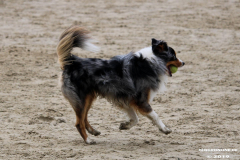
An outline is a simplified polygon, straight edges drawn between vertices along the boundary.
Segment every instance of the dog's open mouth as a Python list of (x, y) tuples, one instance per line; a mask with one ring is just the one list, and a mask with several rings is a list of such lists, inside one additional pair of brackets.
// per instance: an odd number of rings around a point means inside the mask
[(167, 67), (169, 76), (172, 77), (172, 73), (170, 69), (171, 65), (170, 65)]

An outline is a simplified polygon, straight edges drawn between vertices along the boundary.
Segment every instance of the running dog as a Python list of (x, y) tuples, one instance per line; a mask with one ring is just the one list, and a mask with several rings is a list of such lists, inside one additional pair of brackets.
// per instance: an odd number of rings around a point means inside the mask
[(95, 136), (100, 135), (100, 132), (93, 128), (89, 123), (87, 115), (90, 108), (97, 96), (103, 97), (126, 112), (131, 120), (124, 123), (121, 123), (119, 129), (122, 130), (130, 129), (138, 123), (138, 117), (136, 113), (138, 112), (147, 117), (158, 127), (161, 132), (168, 134), (172, 132), (171, 130), (164, 125), (150, 105), (150, 103), (156, 95), (158, 93), (164, 91), (168, 76), (172, 76), (170, 69), (171, 65), (178, 67), (182, 67), (185, 63), (176, 57), (176, 53), (173, 48), (169, 47), (165, 41), (152, 39), (152, 46), (144, 48), (136, 52), (131, 52), (127, 54), (115, 56), (108, 60), (95, 58), (80, 58), (70, 52), (75, 46), (90, 51), (99, 51), (98, 47), (94, 45), (88, 31), (77, 26), (72, 26), (64, 31), (60, 37), (60, 40), (57, 49), (58, 59), (62, 70), (61, 83), (61, 90), (64, 96), (70, 103), (76, 114), (76, 127), (86, 144), (94, 144), (96, 142), (88, 138), (86, 131)]

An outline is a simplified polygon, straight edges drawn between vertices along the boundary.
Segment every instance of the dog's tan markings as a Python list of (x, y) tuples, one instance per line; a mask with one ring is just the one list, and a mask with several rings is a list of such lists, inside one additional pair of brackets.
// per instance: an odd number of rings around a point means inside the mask
[(164, 51), (164, 46), (162, 45), (158, 45), (158, 48), (162, 51)]
[(77, 32), (77, 34), (75, 35), (81, 34), (82, 36), (82, 34), (86, 35), (89, 34), (89, 30), (88, 32), (86, 29), (76, 26), (71, 26), (65, 30), (61, 35), (59, 39), (61, 41), (67, 34)]
[(149, 104), (151, 97), (151, 91), (150, 88), (147, 92), (147, 100)]
[(75, 110), (76, 114), (76, 123), (75, 125), (78, 131), (86, 143), (87, 143), (87, 139), (88, 135), (87, 137), (85, 126), (84, 119), (83, 115), (84, 116), (83, 112), (85, 112), (81, 109), (77, 110)]
[(150, 105), (146, 102), (141, 103), (143, 104), (139, 104), (134, 100), (133, 99), (130, 103), (130, 106), (136, 110), (143, 115), (146, 115), (152, 111), (152, 109)]
[(94, 99), (93, 95), (87, 95), (85, 99), (85, 104), (83, 108), (77, 107), (79, 108), (75, 107), (76, 119), (76, 123), (75, 125), (78, 131), (86, 143), (90, 144), (94, 144), (95, 142), (90, 140), (87, 135), (86, 131), (86, 127), (87, 127), (88, 127), (93, 130), (94, 130), (88, 122), (87, 125), (89, 126), (86, 126), (87, 117), (87, 114), (90, 107), (92, 103), (92, 102)]
[(82, 44), (85, 39), (89, 38), (87, 35), (89, 32), (84, 29), (77, 26), (72, 26), (70, 27), (64, 31), (60, 37), (60, 40), (58, 45), (57, 48), (58, 59), (61, 66), (61, 69), (63, 69), (65, 65), (67, 65), (71, 63), (71, 62), (65, 60), (68, 59), (71, 55), (71, 51), (73, 48), (74, 47), (81, 47)]
[(96, 94), (94, 93), (90, 95), (89, 95), (87, 99), (86, 100), (88, 101), (86, 106), (85, 104), (86, 109), (85, 118), (85, 126), (88, 132), (93, 135), (96, 136), (100, 135), (102, 133), (96, 130), (89, 124), (88, 119), (88, 112), (91, 107), (91, 106), (93, 102), (96, 98)]
[(160, 52), (167, 51), (167, 49), (165, 45), (167, 44), (159, 44), (157, 47), (157, 48)]
[(181, 62), (177, 59), (178, 60), (168, 62), (167, 65), (167, 67), (171, 65), (173, 65), (177, 67), (181, 67), (182, 66), (182, 62)]

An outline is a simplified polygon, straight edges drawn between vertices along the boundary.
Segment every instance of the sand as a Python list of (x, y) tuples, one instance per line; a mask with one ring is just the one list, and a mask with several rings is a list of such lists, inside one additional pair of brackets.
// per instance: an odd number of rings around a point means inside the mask
[[(134, 1), (126, 0), (121, 1), (103, 0), (99, 1), (93, 0), (84, 1), (72, 0), (41, 0), (37, 1), (11, 0), (0, 0), (0, 155), (0, 159), (144, 159), (203, 159), (220, 158), (240, 159), (240, 138), (239, 134), (240, 122), (240, 73), (239, 69), (240, 59), (240, 0), (204, 0), (200, 1), (180, 0), (138, 0)], [(93, 105), (89, 115), (90, 123), (102, 133), (99, 137), (89, 136), (98, 143), (94, 145), (86, 145), (75, 128), (75, 114), (68, 102), (62, 96), (58, 82), (58, 77), (61, 71), (60, 67), (57, 61), (56, 48), (60, 34), (69, 26), (74, 24), (87, 28), (98, 41), (96, 44), (102, 48), (100, 53), (90, 53), (79, 49), (73, 51), (80, 57), (85, 57), (109, 58), (113, 56), (139, 50), (151, 44), (151, 38), (162, 39), (177, 51), (177, 56), (187, 64), (169, 79), (167, 92), (155, 98), (151, 105), (165, 124), (171, 128), (173, 132), (167, 136), (163, 134), (145, 117), (139, 115), (140, 120), (138, 124), (130, 130), (124, 131), (119, 130), (119, 124), (127, 119), (126, 115), (103, 99), (98, 99)], [(223, 151), (202, 151), (205, 149), (226, 149)]]

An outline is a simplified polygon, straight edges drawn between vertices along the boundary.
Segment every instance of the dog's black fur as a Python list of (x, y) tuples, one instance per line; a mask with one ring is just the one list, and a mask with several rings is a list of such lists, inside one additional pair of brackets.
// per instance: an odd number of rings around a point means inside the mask
[(95, 92), (99, 95), (103, 97), (111, 97), (117, 101), (127, 102), (133, 98), (138, 100), (143, 91), (147, 91), (150, 89), (157, 90), (160, 82), (159, 76), (166, 73), (166, 63), (159, 58), (151, 62), (142, 56), (138, 57), (131, 52), (127, 55), (114, 57), (109, 60), (98, 59), (90, 58), (83, 59), (73, 55), (67, 60), (72, 62), (71, 64), (64, 67), (63, 74), (63, 83), (65, 87), (68, 87), (70, 83), (79, 98), (84, 105), (83, 99), (84, 101), (85, 96), (93, 92)]

